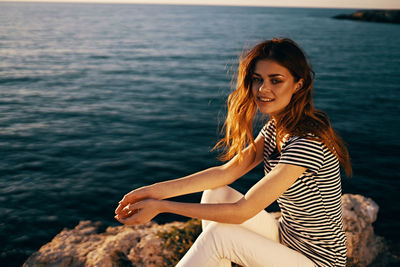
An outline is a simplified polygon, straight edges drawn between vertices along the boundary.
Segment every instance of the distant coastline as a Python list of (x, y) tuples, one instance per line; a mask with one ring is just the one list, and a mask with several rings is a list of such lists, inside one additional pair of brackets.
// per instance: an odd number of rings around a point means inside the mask
[(340, 19), (357, 20), (371, 22), (392, 23), (400, 24), (400, 10), (360, 10), (350, 14), (340, 14), (333, 17), (335, 19)]

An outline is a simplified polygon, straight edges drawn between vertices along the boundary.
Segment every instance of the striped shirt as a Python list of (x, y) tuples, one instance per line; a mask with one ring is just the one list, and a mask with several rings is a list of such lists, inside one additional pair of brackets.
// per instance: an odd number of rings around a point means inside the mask
[(281, 210), (282, 215), (279, 221), (279, 228), (281, 243), (303, 254), (313, 261), (318, 266), (346, 266), (346, 237), (343, 229), (342, 216), (340, 167), (337, 159), (323, 143), (297, 136), (290, 137), (284, 140), (280, 154), (276, 147), (276, 130), (274, 121), (270, 120), (260, 132), (264, 138), (264, 170), (266, 174), (279, 163), (301, 166), (307, 169), (278, 199), (277, 201)]

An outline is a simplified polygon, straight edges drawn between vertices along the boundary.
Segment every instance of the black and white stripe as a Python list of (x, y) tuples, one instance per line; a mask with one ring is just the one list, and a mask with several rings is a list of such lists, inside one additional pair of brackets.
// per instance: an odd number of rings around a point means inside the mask
[(307, 168), (306, 172), (296, 180), (290, 188), (277, 199), (282, 213), (279, 226), (281, 242), (287, 246), (300, 252), (308, 257), (318, 266), (346, 266), (346, 238), (343, 228), (342, 218), (340, 166), (337, 159), (323, 143), (302, 137), (290, 137), (284, 140), (280, 154), (276, 147), (276, 130), (274, 121), (270, 120), (260, 131), (265, 140), (264, 147), (264, 170), (266, 174), (279, 163), (291, 164)]

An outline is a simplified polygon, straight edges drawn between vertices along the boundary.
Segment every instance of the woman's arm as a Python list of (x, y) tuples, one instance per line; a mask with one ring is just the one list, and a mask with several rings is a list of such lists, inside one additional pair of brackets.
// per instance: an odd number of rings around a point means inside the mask
[(252, 146), (250, 146), (243, 150), (243, 160), (239, 163), (236, 157), (224, 164), (220, 166), (210, 168), (182, 178), (156, 183), (152, 185), (139, 188), (130, 192), (124, 196), (116, 210), (115, 214), (120, 214), (125, 206), (135, 203), (144, 199), (164, 199), (187, 194), (204, 191), (205, 190), (219, 187), (225, 185), (230, 184), (248, 172), (256, 166), (262, 161), (263, 157), (264, 138), (260, 134), (255, 140), (255, 151)]
[(130, 225), (144, 223), (150, 220), (159, 213), (172, 213), (194, 218), (209, 220), (224, 223), (240, 224), (254, 216), (263, 209), (268, 206), (289, 188), (295, 181), (299, 177), (305, 172), (306, 168), (300, 166), (285, 164), (279, 164), (274, 168), (262, 179), (258, 182), (248, 191), (244, 197), (235, 203), (215, 204), (182, 203), (170, 201), (152, 199), (143, 201), (127, 206), (125, 215), (117, 217), (120, 222)]

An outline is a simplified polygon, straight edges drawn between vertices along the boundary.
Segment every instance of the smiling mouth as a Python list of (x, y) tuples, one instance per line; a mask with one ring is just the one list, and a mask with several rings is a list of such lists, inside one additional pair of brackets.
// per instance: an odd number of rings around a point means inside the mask
[(274, 101), (274, 98), (262, 97), (261, 98), (260, 96), (256, 98), (261, 102), (270, 102)]

